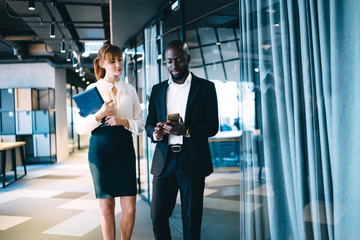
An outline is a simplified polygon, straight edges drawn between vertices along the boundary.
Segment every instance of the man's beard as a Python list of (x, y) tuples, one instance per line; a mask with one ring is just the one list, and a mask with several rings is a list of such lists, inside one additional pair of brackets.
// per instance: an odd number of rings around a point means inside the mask
[(172, 79), (176, 81), (179, 80), (181, 80), (183, 78), (184, 74), (185, 73), (181, 73), (176, 76), (171, 73)]
[(172, 79), (176, 81), (180, 80), (185, 76), (187, 75), (188, 71), (186, 70), (187, 68), (184, 69), (183, 69), (176, 77), (172, 72), (170, 73), (172, 77)]

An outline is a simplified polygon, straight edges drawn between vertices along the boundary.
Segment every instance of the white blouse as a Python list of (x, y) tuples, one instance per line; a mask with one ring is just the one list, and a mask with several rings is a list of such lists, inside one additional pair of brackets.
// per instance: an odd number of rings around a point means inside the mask
[[(129, 129), (125, 128), (134, 134), (139, 135), (144, 129), (144, 121), (142, 116), (142, 112), (139, 101), (138, 96), (135, 89), (132, 85), (119, 81), (114, 84), (107, 82), (100, 78), (96, 83), (91, 83), (86, 89), (86, 90), (90, 89), (96, 86), (105, 102), (113, 100), (114, 106), (114, 115), (126, 118), (129, 122)], [(81, 135), (90, 132), (102, 124), (95, 120), (95, 114), (91, 114), (84, 118), (77, 112), (74, 123), (74, 127), (76, 132)], [(113, 86), (115, 86), (117, 90), (116, 96), (112, 91)]]

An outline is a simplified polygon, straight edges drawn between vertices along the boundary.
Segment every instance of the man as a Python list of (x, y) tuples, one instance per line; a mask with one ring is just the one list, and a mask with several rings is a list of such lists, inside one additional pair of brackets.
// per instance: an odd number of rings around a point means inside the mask
[[(146, 124), (147, 134), (156, 144), (151, 170), (153, 177), (153, 189), (151, 207), (151, 214), (155, 239), (171, 239), (169, 224), (169, 219), (175, 206), (178, 189), (180, 193), (183, 225), (183, 236), (185, 240), (192, 239), (200, 239), (203, 203), (203, 195), (205, 183), (205, 177), (212, 173), (213, 169), (208, 141), (208, 137), (214, 136), (218, 131), (219, 126), (217, 100), (215, 86), (212, 82), (197, 77), (189, 71), (188, 65), (190, 61), (190, 57), (187, 45), (183, 41), (176, 40), (169, 43), (165, 51), (166, 65), (170, 75), (169, 79), (154, 86), (150, 97), (148, 118)], [(166, 120), (168, 114), (180, 113), (180, 120)]]

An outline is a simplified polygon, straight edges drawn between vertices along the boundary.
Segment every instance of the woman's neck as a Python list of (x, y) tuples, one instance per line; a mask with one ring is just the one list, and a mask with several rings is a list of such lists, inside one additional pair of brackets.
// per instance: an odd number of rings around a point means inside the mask
[(104, 81), (114, 84), (118, 81), (120, 80), (119, 76), (115, 75), (111, 76), (105, 75), (103, 79)]

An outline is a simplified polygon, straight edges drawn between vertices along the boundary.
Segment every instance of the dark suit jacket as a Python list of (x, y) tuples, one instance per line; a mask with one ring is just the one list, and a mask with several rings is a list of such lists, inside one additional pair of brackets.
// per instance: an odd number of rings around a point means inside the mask
[[(192, 80), (186, 108), (185, 126), (190, 129), (190, 138), (183, 137), (183, 146), (190, 169), (192, 175), (207, 176), (213, 172), (213, 170), (208, 141), (208, 137), (214, 136), (219, 130), (218, 108), (216, 92), (214, 83), (204, 79), (199, 78), (192, 74)], [(166, 122), (166, 94), (168, 86), (168, 80), (153, 86), (149, 103), (149, 110), (146, 125), (147, 134), (154, 143), (153, 134), (155, 125), (159, 122)], [(153, 158), (151, 169), (151, 173), (155, 176), (159, 176), (161, 173), (165, 164), (168, 148), (168, 135), (166, 134), (161, 141), (157, 142)]]

